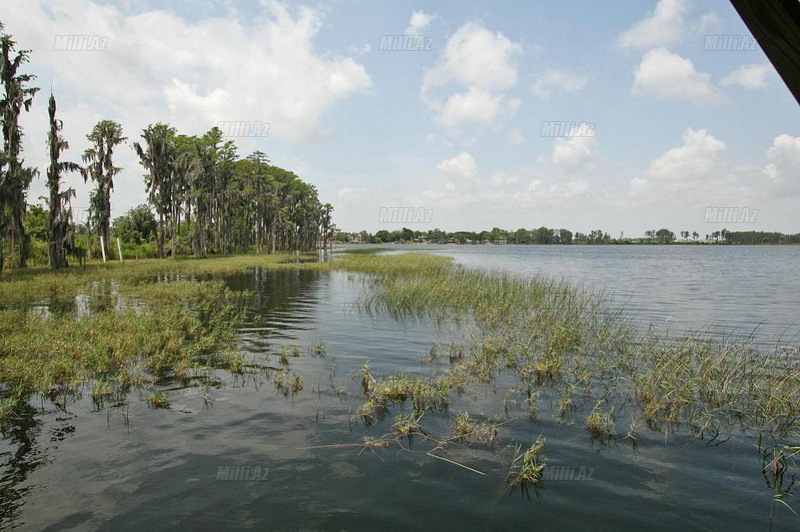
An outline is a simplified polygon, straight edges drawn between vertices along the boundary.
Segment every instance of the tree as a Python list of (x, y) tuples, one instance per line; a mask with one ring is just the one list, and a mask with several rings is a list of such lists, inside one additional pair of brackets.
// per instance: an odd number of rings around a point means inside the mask
[(115, 235), (123, 241), (138, 244), (149, 242), (156, 236), (157, 230), (157, 222), (149, 206), (144, 204), (133, 208), (123, 215), (116, 218), (113, 224), (113, 231)]
[(47, 237), (49, 266), (53, 269), (59, 269), (67, 266), (65, 247), (68, 232), (71, 221), (71, 210), (69, 203), (75, 196), (75, 191), (71, 188), (61, 192), (61, 174), (65, 172), (82, 170), (78, 164), (71, 162), (60, 162), (59, 158), (62, 151), (68, 150), (68, 142), (61, 137), (60, 132), (63, 126), (62, 122), (56, 119), (56, 102), (54, 97), (51, 93), (48, 109), (50, 122), (50, 130), (48, 136), (50, 163), (47, 172), (47, 182), (49, 193), (47, 203), (49, 212)]
[(122, 169), (113, 165), (113, 153), (116, 146), (127, 140), (123, 135), (122, 125), (110, 120), (101, 120), (86, 137), (93, 145), (84, 152), (82, 159), (87, 166), (84, 176), (85, 180), (91, 179), (96, 185), (95, 191), (90, 195), (90, 205), (93, 221), (97, 227), (98, 235), (102, 237), (101, 245), (107, 246), (109, 242), (109, 233), (111, 213), (111, 206), (110, 195), (114, 185), (113, 179)]
[(655, 235), (659, 243), (662, 244), (672, 243), (675, 238), (675, 234), (671, 231), (665, 228), (663, 228), (656, 231)]
[(15, 52), (16, 44), (11, 35), (5, 33), (3, 26), (0, 22), (0, 46), (2, 50), (0, 57), (0, 83), (2, 87), (2, 98), (0, 102), (0, 113), (2, 120), (3, 146), (0, 155), (0, 274), (4, 265), (3, 243), (7, 233), (10, 237), (12, 249), (17, 248), (19, 267), (26, 267), (28, 238), (25, 232), (24, 222), (27, 200), (27, 192), (31, 181), (38, 171), (34, 168), (24, 166), (24, 161), (21, 157), (22, 147), (22, 131), (19, 125), (19, 118), (22, 110), (29, 111), (34, 97), (39, 88), (27, 86), (35, 79), (35, 75), (18, 73), (20, 66), (29, 60), (29, 50), (20, 50)]
[[(174, 193), (174, 168), (176, 161), (176, 150), (172, 139), (175, 134), (175, 129), (165, 124), (158, 123), (150, 126), (141, 132), (145, 143), (144, 149), (139, 142), (134, 142), (134, 148), (140, 159), (141, 164), (148, 172), (144, 177), (149, 201), (155, 208), (158, 218), (158, 251), (160, 259), (164, 257), (164, 229), (165, 221), (169, 222), (173, 211)], [(173, 238), (173, 253), (174, 251), (175, 243)]]

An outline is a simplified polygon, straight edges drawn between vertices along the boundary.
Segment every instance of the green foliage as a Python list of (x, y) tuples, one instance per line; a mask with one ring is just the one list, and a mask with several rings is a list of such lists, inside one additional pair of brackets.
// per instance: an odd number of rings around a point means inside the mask
[(149, 206), (145, 205), (140, 205), (131, 209), (123, 215), (116, 218), (113, 224), (113, 231), (115, 236), (121, 239), (122, 243), (139, 245), (156, 241), (157, 222)]
[(46, 242), (48, 235), (48, 213), (41, 205), (30, 205), (28, 208), (25, 220), (26, 231), (31, 238)]

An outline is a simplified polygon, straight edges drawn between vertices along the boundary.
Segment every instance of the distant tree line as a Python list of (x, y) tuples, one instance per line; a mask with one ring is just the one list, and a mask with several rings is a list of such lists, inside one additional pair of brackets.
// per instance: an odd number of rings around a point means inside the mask
[(725, 229), (707, 234), (703, 240), (698, 232), (681, 231), (679, 240), (674, 232), (665, 228), (645, 231), (645, 238), (626, 238), (622, 235), (618, 238), (613, 238), (606, 232), (599, 230), (592, 230), (587, 233), (576, 232), (566, 229), (543, 228), (527, 229), (521, 228), (515, 231), (494, 228), (490, 231), (473, 232), (467, 231), (446, 232), (439, 229), (424, 231), (416, 231), (406, 228), (392, 231), (382, 230), (373, 234), (366, 231), (355, 233), (337, 231), (333, 238), (339, 242), (378, 243), (426, 243), (443, 244), (447, 243), (466, 244), (610, 244), (617, 245), (634, 244), (800, 244), (800, 234), (786, 234), (775, 232), (732, 232)]
[[(258, 151), (241, 159), (233, 142), (224, 140), (219, 128), (213, 128), (200, 137), (183, 135), (167, 124), (152, 124), (142, 132), (141, 141), (132, 145), (143, 167), (148, 203), (135, 208), (111, 223), (111, 199), (115, 178), (122, 169), (113, 164), (119, 147), (127, 141), (120, 124), (111, 120), (100, 120), (86, 137), (91, 146), (81, 155), (81, 164), (60, 159), (70, 147), (61, 135), (63, 124), (57, 117), (56, 97), (50, 94), (48, 109), (50, 127), (48, 133), (49, 165), (46, 173), (48, 192), (43, 206), (28, 206), (28, 193), (31, 181), (39, 175), (38, 168), (25, 166), (20, 116), (29, 110), (39, 88), (31, 86), (36, 77), (19, 71), (29, 60), (31, 50), (20, 50), (0, 21), (0, 113), (3, 143), (0, 152), (0, 274), (6, 264), (26, 268), (31, 251), (36, 261), (56, 269), (67, 266), (67, 258), (113, 254), (112, 236), (122, 239), (127, 247), (136, 246), (136, 255), (166, 257), (185, 253), (204, 258), (208, 253), (222, 254), (254, 250), (259, 253), (292, 250), (313, 250), (330, 242), (335, 228), (331, 221), (332, 205), (320, 203), (317, 190), (290, 171), (269, 164), (266, 154)], [(62, 179), (68, 172), (77, 172), (92, 186), (86, 222), (74, 223), (71, 203), (75, 196), (75, 189), (64, 189)]]

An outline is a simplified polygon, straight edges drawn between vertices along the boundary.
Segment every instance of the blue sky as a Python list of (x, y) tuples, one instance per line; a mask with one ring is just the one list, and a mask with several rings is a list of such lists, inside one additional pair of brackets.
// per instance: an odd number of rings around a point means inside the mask
[[(84, 0), (5, 0), (2, 21), (23, 47), (34, 50), (28, 67), (43, 90), (24, 122), (26, 162), (46, 169), (47, 92), (52, 84), (74, 161), (86, 147), (85, 135), (102, 117), (119, 121), (132, 142), (148, 124), (164, 120), (186, 134), (200, 134), (221, 121), (268, 121), (270, 136), (234, 138), (243, 156), (256, 149), (317, 186), (323, 200), (334, 204), (336, 225), (347, 230), (400, 228), (462, 230), (551, 226), (634, 236), (659, 227), (708, 233), (724, 226), (703, 220), (707, 207), (739, 207), (758, 211), (748, 224), (726, 224), (727, 229), (800, 232), (796, 207), (800, 189), (800, 124), (797, 104), (761, 50), (705, 50), (708, 35), (751, 36), (727, 0), (487, 2), (416, 2), (319, 1), (303, 3), (254, 2), (104, 2)], [(146, 200), (141, 168), (131, 149), (122, 147), (112, 203), (114, 216)], [(432, 209), (431, 223), (382, 224), (378, 214), (384, 205)], [(55, 35), (95, 35), (108, 39), (105, 51), (54, 51)], [(381, 35), (422, 35), (430, 50), (381, 51)], [(541, 136), (543, 121), (593, 124), (591, 129), (578, 127), (559, 138)], [(86, 206), (89, 188), (74, 177), (69, 181), (78, 191), (77, 207)], [(43, 178), (32, 185), (31, 203), (44, 193)]]

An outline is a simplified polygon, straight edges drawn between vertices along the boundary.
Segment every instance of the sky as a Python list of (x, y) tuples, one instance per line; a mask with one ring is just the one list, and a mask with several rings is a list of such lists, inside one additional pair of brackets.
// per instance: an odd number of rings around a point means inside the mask
[[(300, 2), (248, 1), (4, 0), (0, 19), (22, 48), (33, 50), (24, 71), (35, 74), (40, 91), (30, 112), (22, 118), (25, 164), (37, 166), (42, 174), (31, 186), (29, 203), (42, 203), (47, 163), (47, 99), (52, 89), (70, 146), (63, 159), (79, 162), (93, 125), (103, 118), (120, 122), (131, 146), (150, 123), (165, 122), (192, 136), (221, 124), (244, 157), (256, 149), (318, 188), (321, 200), (334, 205), (334, 222), (342, 230), (470, 230), (551, 227), (637, 236), (662, 227), (705, 234), (719, 229), (800, 232), (800, 108), (728, 0), (626, 0), (423, 2), (340, 0)], [(111, 215), (118, 216), (146, 200), (142, 168), (130, 146), (119, 146)], [(381, 207), (408, 207), (428, 213), (397, 223), (386, 223)], [(77, 190), (75, 218), (83, 219), (90, 187), (76, 175), (65, 180)], [(87, 49), (56, 49), (57, 36), (86, 36)], [(714, 207), (749, 213), (723, 225), (707, 215)], [(236, 131), (224, 124), (249, 123)], [(408, 43), (401, 50), (389, 43)]]

